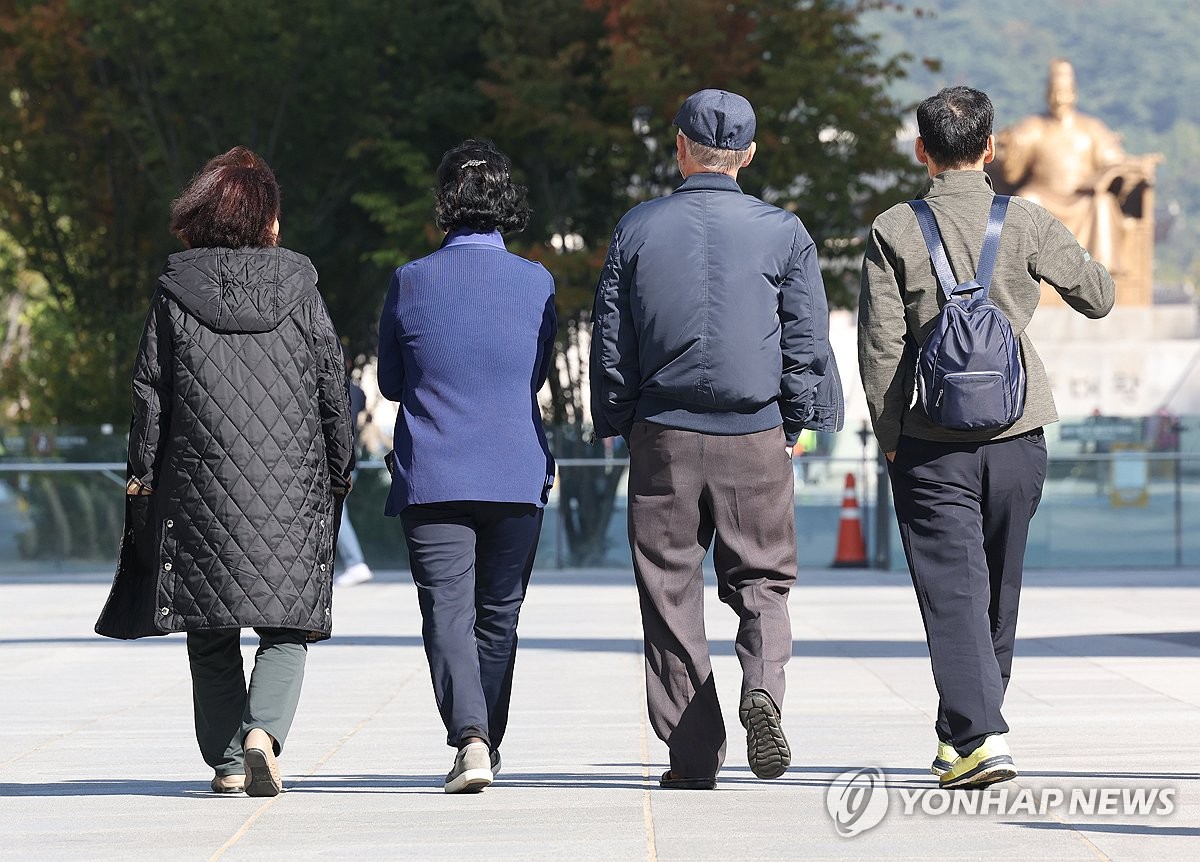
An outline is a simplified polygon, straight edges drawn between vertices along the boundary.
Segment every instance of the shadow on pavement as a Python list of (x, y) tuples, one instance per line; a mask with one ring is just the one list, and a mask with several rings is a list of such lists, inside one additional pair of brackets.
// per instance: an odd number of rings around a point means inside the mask
[[(720, 783), (753, 783), (766, 787), (782, 784), (798, 784), (826, 787), (834, 777), (868, 768), (878, 769), (887, 779), (889, 788), (915, 787), (925, 789), (937, 786), (937, 777), (932, 775), (927, 768), (911, 767), (892, 767), (861, 764), (835, 765), (791, 765), (783, 777), (772, 780), (757, 779), (746, 766), (723, 766), (719, 778)], [(1068, 779), (1074, 781), (1174, 782), (1179, 781), (1200, 781), (1200, 772), (1108, 771), (1040, 771), (1020, 770), (1020, 778)], [(626, 768), (630, 770), (641, 770), (641, 764), (604, 763), (596, 765), (601, 768)]]
[(1010, 821), (1003, 824), (1033, 829), (1058, 830), (1151, 836), (1180, 836), (1189, 837), (1200, 836), (1200, 827), (1185, 827), (1132, 824), (1063, 823), (1051, 822), (1017, 822)]
[[(1021, 769), (1019, 778), (1054, 778), (1100, 780), (1139, 781), (1200, 781), (1200, 772), (1111, 771), (1071, 771), (1067, 770), (1036, 771)], [(788, 769), (788, 774), (797, 772), (808, 773), (821, 773), (834, 776), (864, 768), (864, 764), (840, 766), (798, 766), (794, 764)], [(917, 768), (877, 767), (886, 777), (926, 777), (936, 781), (927, 768)], [(748, 771), (746, 767), (733, 767), (734, 770)]]
[[(647, 786), (640, 774), (642, 766), (638, 765), (634, 771), (616, 773), (586, 773), (552, 772), (524, 773), (520, 772), (504, 773), (497, 777), (497, 785), (530, 788), (549, 788), (596, 789), (605, 790), (618, 789), (641, 790)], [(656, 776), (653, 783), (657, 783)]]
[[(97, 779), (54, 782), (0, 783), (0, 797), (63, 797), (130, 796), (201, 798), (247, 798), (240, 795), (212, 794), (204, 780), (173, 781), (159, 780), (109, 780)], [(496, 788), (555, 788), (612, 790), (658, 789), (658, 775), (664, 765), (651, 766), (649, 779), (641, 778), (642, 763), (603, 763), (595, 766), (620, 772), (504, 772), (498, 777)], [(351, 775), (314, 776), (298, 780), (284, 779), (288, 793), (367, 793), (394, 790), (415, 790), (442, 795), (442, 775), (357, 774)], [(768, 790), (774, 787), (811, 787), (825, 789), (834, 777), (865, 768), (861, 765), (792, 766), (784, 776), (769, 781), (756, 778), (747, 767), (725, 766), (719, 775), (718, 786)], [(1200, 773), (1038, 771), (1022, 771), (1021, 778), (1040, 778), (1132, 781), (1200, 781)], [(1170, 835), (1200, 835), (1200, 828), (1044, 823), (1015, 823), (1022, 826)], [(889, 789), (936, 789), (938, 780), (925, 769), (909, 767), (875, 767), (887, 777)]]
[[(239, 794), (213, 794), (205, 781), (126, 780), (66, 780), (58, 782), (0, 783), (0, 797), (70, 797), (133, 796), (199, 798), (250, 798)], [(394, 790), (420, 790), (431, 794), (444, 795), (442, 775), (404, 775), (361, 774), (336, 776), (316, 776), (294, 781), (285, 775), (286, 793), (370, 793)], [(610, 790), (617, 789), (641, 790), (646, 786), (640, 777), (641, 765), (627, 773), (573, 773), (569, 772), (503, 773), (497, 780), (497, 788), (560, 788)]]
[(129, 779), (113, 780), (99, 779), (77, 780), (65, 780), (60, 782), (0, 783), (0, 798), (11, 797), (70, 797), (115, 796), (187, 797), (238, 798), (240, 794), (215, 794), (208, 789), (208, 779), (201, 778), (196, 780), (178, 781)]

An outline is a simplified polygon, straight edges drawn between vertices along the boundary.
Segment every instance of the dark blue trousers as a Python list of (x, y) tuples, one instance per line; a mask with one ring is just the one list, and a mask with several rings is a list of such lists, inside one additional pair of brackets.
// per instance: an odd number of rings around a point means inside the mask
[(940, 740), (951, 742), (959, 753), (966, 756), (988, 735), (1008, 732), (1001, 709), (1011, 670), (1024, 559), (1030, 521), (1038, 506), (1046, 473), (1047, 458), (1044, 435), (1038, 432), (987, 443), (945, 443), (902, 437), (890, 470), (896, 515), (905, 552), (926, 631), (935, 684), (940, 698), (935, 729)]
[(407, 506), (400, 515), (409, 551), (410, 564), (423, 619), (423, 638), (437, 704), (447, 731), (447, 744), (457, 748), (468, 737), (480, 737), (494, 750), (500, 746), (507, 725), (516, 649), (518, 616), (529, 581), (544, 511), (534, 505), (475, 501), (458, 501)]

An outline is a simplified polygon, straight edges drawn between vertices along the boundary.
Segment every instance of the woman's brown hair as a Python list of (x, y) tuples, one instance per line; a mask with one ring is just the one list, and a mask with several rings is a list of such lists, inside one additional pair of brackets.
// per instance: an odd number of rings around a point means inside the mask
[(273, 226), (280, 213), (280, 191), (273, 172), (263, 159), (247, 148), (238, 146), (208, 161), (172, 205), (171, 231), (191, 248), (210, 247), (236, 248), (274, 246), (277, 240)]

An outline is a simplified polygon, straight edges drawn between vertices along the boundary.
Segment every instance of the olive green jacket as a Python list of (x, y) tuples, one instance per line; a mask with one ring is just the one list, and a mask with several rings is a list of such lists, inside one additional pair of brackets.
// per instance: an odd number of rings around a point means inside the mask
[[(915, 349), (905, 343), (923, 344), (944, 301), (918, 222), (910, 206), (902, 202), (883, 213), (873, 223), (862, 268), (858, 328), (859, 367), (875, 434), (884, 453), (896, 450), (900, 435), (945, 442), (973, 442), (1019, 436), (1058, 419), (1046, 371), (1025, 331), (1041, 297), (1040, 280), (1052, 285), (1072, 308), (1090, 318), (1104, 317), (1113, 307), (1116, 286), (1106, 269), (1088, 255), (1068, 229), (1043, 207), (1015, 196), (1007, 211), (989, 297), (1007, 315), (1020, 346), (1027, 381), (1024, 413), (1013, 425), (989, 431), (955, 431), (934, 424), (915, 400)], [(993, 195), (989, 178), (982, 171), (946, 171), (933, 178), (924, 196), (935, 214), (949, 259), (959, 282), (969, 280), (975, 273)]]

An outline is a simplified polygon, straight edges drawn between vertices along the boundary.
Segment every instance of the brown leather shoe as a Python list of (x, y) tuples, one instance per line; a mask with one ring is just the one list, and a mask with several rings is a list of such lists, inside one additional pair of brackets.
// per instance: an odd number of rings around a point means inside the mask
[(245, 791), (248, 796), (257, 797), (274, 797), (283, 791), (280, 771), (274, 752), (274, 741), (268, 733), (260, 728), (253, 728), (246, 736), (244, 741)]
[(242, 793), (245, 788), (245, 776), (240, 774), (232, 775), (216, 775), (212, 780), (210, 785), (212, 792), (220, 794), (229, 794)]

